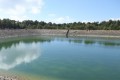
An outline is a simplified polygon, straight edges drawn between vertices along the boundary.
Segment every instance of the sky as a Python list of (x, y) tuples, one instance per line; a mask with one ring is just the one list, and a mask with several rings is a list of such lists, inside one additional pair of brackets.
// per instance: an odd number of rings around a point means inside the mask
[(0, 19), (7, 18), (14, 20), (20, 21), (27, 20), (35, 20), (48, 22), (59, 23), (80, 22), (87, 22), (102, 21), (112, 19), (112, 20), (116, 20), (120, 19), (120, 0), (0, 0)]

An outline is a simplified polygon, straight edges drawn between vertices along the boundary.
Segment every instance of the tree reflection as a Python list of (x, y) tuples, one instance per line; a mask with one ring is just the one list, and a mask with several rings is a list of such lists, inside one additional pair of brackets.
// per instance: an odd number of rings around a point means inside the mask
[(69, 43), (83, 44), (84, 43), (86, 45), (92, 45), (96, 44), (106, 46), (120, 46), (120, 40), (110, 40), (103, 38), (105, 39), (100, 38), (102, 39), (98, 38), (100, 39), (95, 38), (91, 39), (87, 38), (78, 38), (76, 39), (70, 38), (68, 39)]
[(24, 63), (29, 63), (34, 60), (38, 58), (39, 56), (40, 58), (41, 52), (40, 54), (41, 50), (39, 42), (43, 43), (44, 42), (48, 42), (52, 41), (50, 39), (46, 39), (42, 38), (43, 39), (39, 38), (37, 38), (33, 39), (35, 38), (30, 39), (26, 38), (27, 39), (23, 39), (15, 40), (15, 39), (7, 41), (4, 41), (0, 43), (0, 69), (7, 70), (11, 69), (15, 67)]
[(34, 37), (30, 38), (32, 37), (29, 38), (29, 37), (25, 38), (20, 38), (16, 39), (15, 37), (15, 39), (13, 38), (9, 40), (9, 39), (5, 41), (4, 40), (1, 42), (0, 43), (0, 50), (3, 48), (7, 49), (8, 48), (9, 48), (13, 45), (17, 45), (21, 42), (26, 43), (27, 44), (35, 42), (34, 43), (42, 42), (40, 43), (47, 42), (51, 42), (52, 39), (44, 38)]

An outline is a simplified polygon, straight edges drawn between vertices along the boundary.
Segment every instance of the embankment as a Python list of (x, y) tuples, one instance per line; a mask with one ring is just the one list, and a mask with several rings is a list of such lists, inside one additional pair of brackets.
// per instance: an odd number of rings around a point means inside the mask
[[(40, 35), (53, 35), (62, 36), (66, 36), (67, 30), (57, 30), (43, 29), (15, 29), (11, 30), (5, 29), (7, 30), (0, 30), (0, 38), (13, 37), (29, 36)], [(85, 36), (100, 37), (120, 37), (120, 30), (88, 30), (90, 31), (84, 30), (70, 30), (68, 34), (68, 36)]]

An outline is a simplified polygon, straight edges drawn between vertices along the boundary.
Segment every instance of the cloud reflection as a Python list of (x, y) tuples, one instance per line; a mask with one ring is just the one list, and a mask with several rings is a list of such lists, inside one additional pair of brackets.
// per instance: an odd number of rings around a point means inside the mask
[(6, 48), (2, 48), (0, 52), (0, 69), (7, 70), (11, 69), (21, 64), (25, 63), (29, 63), (34, 60), (38, 58), (40, 55), (40, 48), (39, 44), (34, 43), (28, 44), (22, 43), (22, 42), (16, 45), (12, 45), (10, 48), (4, 49)]

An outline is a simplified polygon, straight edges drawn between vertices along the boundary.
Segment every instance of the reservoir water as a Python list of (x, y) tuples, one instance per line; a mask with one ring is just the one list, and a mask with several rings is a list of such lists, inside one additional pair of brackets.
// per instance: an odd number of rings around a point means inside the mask
[(68, 38), (62, 37), (51, 37), (45, 36), (47, 37), (31, 37), (2, 39), (0, 41), (0, 72), (3, 73), (1, 72), (15, 73), (29, 80), (120, 80), (120, 39), (108, 38), (100, 38), (80, 37), (72, 37)]

